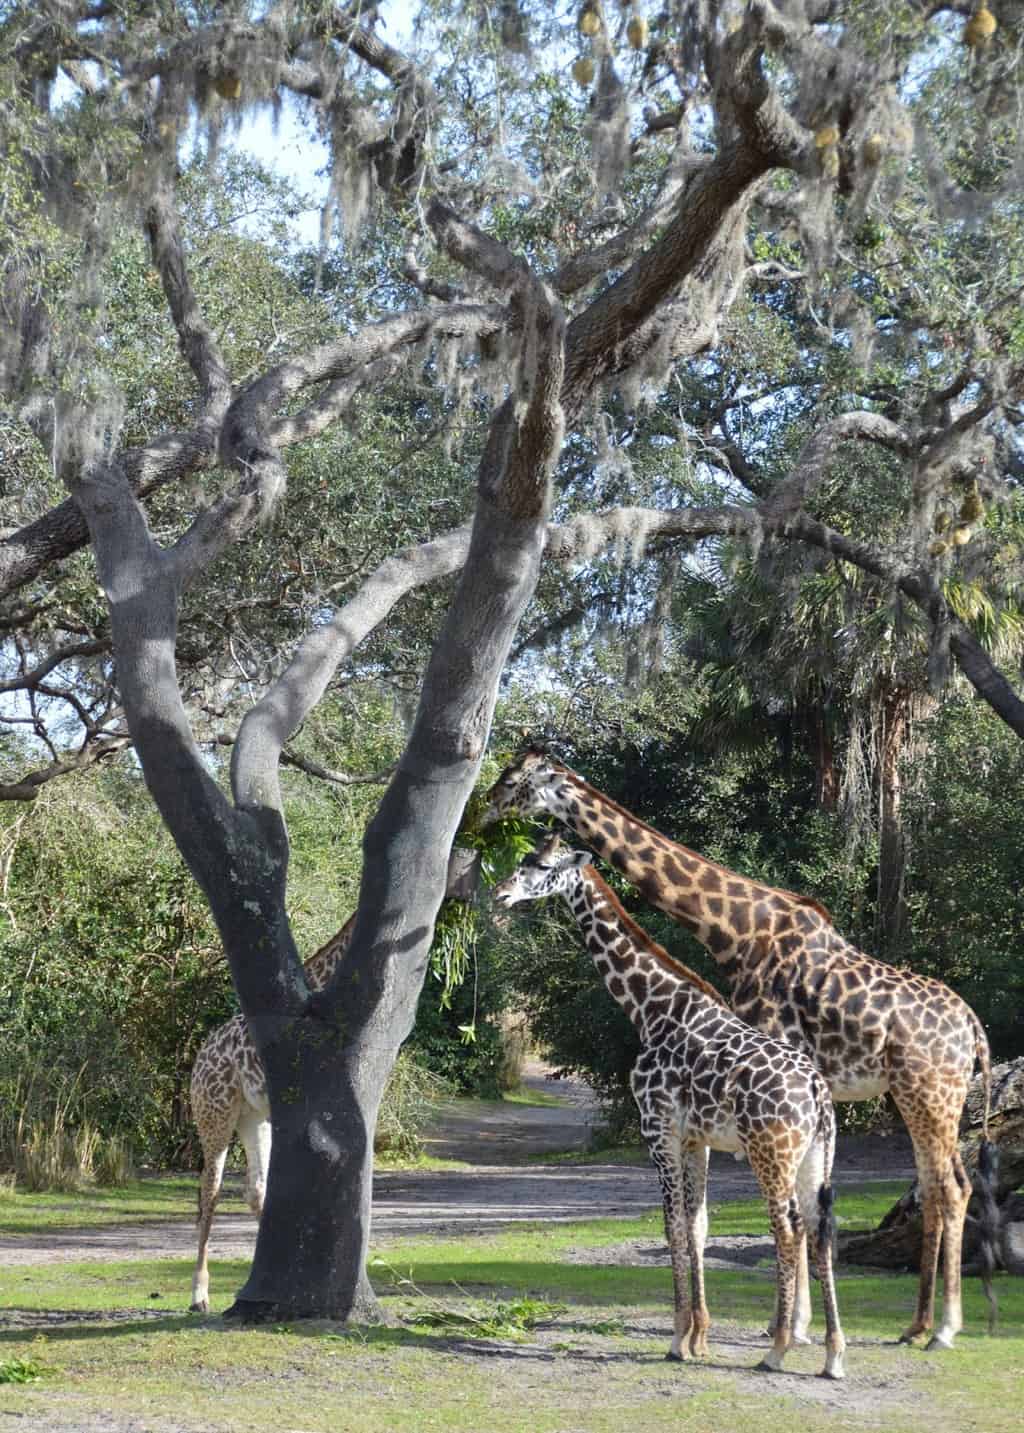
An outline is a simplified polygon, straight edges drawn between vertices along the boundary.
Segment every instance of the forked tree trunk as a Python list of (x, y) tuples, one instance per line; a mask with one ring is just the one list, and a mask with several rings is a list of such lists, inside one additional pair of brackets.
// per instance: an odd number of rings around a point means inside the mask
[[(1004, 1266), (1016, 1273), (1024, 1272), (1019, 1249), (1020, 1216), (1012, 1195), (1024, 1182), (1024, 1057), (993, 1068), (991, 1135), (999, 1150), (997, 1198), (1004, 1212), (1000, 1253)], [(891, 1208), (874, 1231), (839, 1237), (842, 1258), (850, 1262), (892, 1269), (917, 1269), (920, 1263), (922, 1227), (917, 1181)], [(975, 1172), (982, 1117), (982, 1082), (978, 1075), (969, 1089), (962, 1125), (961, 1154), (970, 1173)], [(979, 1228), (972, 1218), (976, 1201), (972, 1202), (964, 1238), (964, 1262), (970, 1265), (978, 1254)]]

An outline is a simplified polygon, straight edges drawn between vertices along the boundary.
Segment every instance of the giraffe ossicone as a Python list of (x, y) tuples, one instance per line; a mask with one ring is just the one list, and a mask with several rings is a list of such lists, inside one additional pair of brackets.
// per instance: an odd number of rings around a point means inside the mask
[(890, 1092), (911, 1135), (920, 1186), (924, 1233), (916, 1314), (901, 1339), (915, 1342), (933, 1329), (936, 1278), (941, 1244), (944, 1282), (943, 1318), (928, 1348), (949, 1348), (962, 1326), (961, 1249), (971, 1184), (958, 1151), (959, 1123), (976, 1060), (985, 1083), (983, 1142), (987, 1145), (991, 1078), (989, 1046), (979, 1019), (959, 996), (940, 981), (898, 969), (856, 950), (834, 927), (826, 910), (815, 900), (742, 876), (665, 837), (537, 746), (529, 746), (503, 772), (491, 790), (482, 824), (511, 815), (550, 815), (566, 824), (632, 882), (646, 899), (681, 923), (710, 951), (729, 985), (731, 1008), (752, 1025), (807, 1052), (826, 1079), (834, 1100), (859, 1100)]
[(748, 1159), (766, 1200), (777, 1251), (777, 1295), (773, 1342), (760, 1367), (776, 1372), (793, 1340), (806, 1341), (810, 1304), (806, 1251), (810, 1243), (826, 1308), (826, 1378), (843, 1378), (844, 1339), (837, 1310), (832, 1261), (833, 1232), (831, 1175), (835, 1140), (834, 1114), (826, 1083), (805, 1053), (757, 1031), (733, 1014), (713, 987), (671, 957), (636, 925), (592, 866), (590, 852), (570, 850), (553, 836), (494, 889), (494, 901), (505, 906), (561, 894), (574, 914), (605, 985), (637, 1029), (642, 1048), (630, 1079), (645, 1138), (659, 1176), (674, 1283), (674, 1330), (668, 1358), (704, 1357), (710, 1320), (704, 1291), (703, 1252), (708, 1227), (706, 1191), (709, 1150), (739, 1152)]

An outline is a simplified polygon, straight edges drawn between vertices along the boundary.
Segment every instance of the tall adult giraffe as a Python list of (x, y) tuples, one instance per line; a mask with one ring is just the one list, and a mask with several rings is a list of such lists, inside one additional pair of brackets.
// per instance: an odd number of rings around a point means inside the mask
[(983, 1138), (987, 1146), (991, 1061), (987, 1039), (977, 1016), (957, 994), (937, 980), (896, 969), (855, 949), (836, 931), (827, 912), (814, 900), (741, 876), (659, 834), (539, 747), (530, 746), (507, 767), (491, 790), (483, 824), (510, 815), (551, 815), (569, 826), (631, 881), (650, 902), (676, 919), (707, 947), (728, 982), (733, 1011), (766, 1033), (806, 1048), (827, 1080), (834, 1100), (855, 1102), (890, 1091), (912, 1138), (922, 1200), (923, 1240), (917, 1309), (901, 1341), (917, 1341), (933, 1328), (939, 1247), (943, 1250), (944, 1297), (942, 1321), (927, 1344), (930, 1349), (949, 1348), (962, 1327), (961, 1260), (963, 1228), (972, 1187), (958, 1152), (959, 1121), (976, 1059), (985, 1083)]
[[(190, 1081), (190, 1104), (204, 1154), (199, 1196), (198, 1249), (192, 1284), (191, 1312), (209, 1312), (208, 1246), (213, 1217), (222, 1184), (225, 1161), (233, 1135), (237, 1131), (246, 1155), (246, 1200), (257, 1218), (262, 1214), (271, 1145), (271, 1125), (265, 1073), (243, 1013), (239, 1013), (210, 1032), (197, 1054)], [(304, 964), (306, 981), (312, 991), (321, 990), (331, 978), (351, 939), (354, 915)]]
[(777, 1372), (795, 1335), (799, 1338), (811, 1318), (806, 1269), (799, 1271), (806, 1233), (819, 1273), (826, 1314), (826, 1378), (842, 1378), (845, 1343), (839, 1322), (832, 1267), (832, 1168), (835, 1140), (834, 1114), (826, 1082), (803, 1051), (756, 1031), (730, 1011), (718, 992), (656, 944), (627, 916), (617, 898), (593, 868), (589, 852), (571, 851), (554, 836), (494, 890), (493, 898), (500, 906), (562, 894), (580, 925), (587, 945), (607, 988), (636, 1027), (643, 1046), (630, 1078), (642, 1129), (659, 1176), (673, 1272), (675, 1316), (669, 1359), (706, 1355), (710, 1321), (704, 1292), (703, 1251), (707, 1228), (706, 1179), (710, 1148), (745, 1154), (765, 1196), (777, 1252), (777, 1298), (773, 1345), (759, 1367)]

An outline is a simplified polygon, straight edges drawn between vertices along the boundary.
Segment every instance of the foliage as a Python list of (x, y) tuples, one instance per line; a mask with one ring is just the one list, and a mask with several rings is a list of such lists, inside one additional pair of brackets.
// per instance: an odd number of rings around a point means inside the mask
[(553, 1319), (566, 1311), (566, 1305), (549, 1300), (524, 1297), (505, 1301), (500, 1301), (489, 1307), (485, 1304), (478, 1304), (470, 1310), (459, 1310), (439, 1305), (416, 1312), (407, 1319), (412, 1326), (437, 1329), (470, 1337), (509, 1339), (516, 1339)]
[(963, 698), (945, 704), (928, 725), (926, 742), (912, 771), (915, 779), (908, 802), (910, 813), (909, 897), (912, 932), (902, 956), (911, 967), (940, 977), (959, 991), (983, 1019), (996, 1057), (1009, 1060), (1024, 1053), (1020, 1016), (1024, 1003), (1024, 895), (1019, 878), (1024, 856), (1018, 797), (1024, 780), (1024, 755), (1018, 742), (980, 705)]
[(424, 1067), (409, 1050), (405, 1049), (399, 1055), (392, 1069), (381, 1104), (375, 1136), (375, 1150), (381, 1154), (399, 1159), (414, 1156), (421, 1152), (420, 1136), (438, 1100), (450, 1092), (450, 1087), (440, 1076)]
[[(111, 768), (73, 785), (57, 783), (4, 832), (9, 857), (0, 960), (0, 1015), (5, 1033), (0, 1054), (0, 1160), (26, 1188), (76, 1188), (89, 1181), (123, 1185), (135, 1159), (189, 1166), (199, 1157), (186, 1096), (192, 1063), (206, 1033), (236, 1010), (226, 963), (208, 909), (130, 769)], [(401, 1060), (381, 1105), (379, 1148), (401, 1155), (414, 1148), (428, 1105), (450, 1082), (477, 1093), (498, 1093), (504, 1056), (500, 1032), (493, 1019), (505, 999), (490, 973), (459, 987), (467, 966), (451, 971), (441, 955), (421, 1005), (421, 1024), (410, 1046), (416, 1057)], [(292, 918), (308, 953), (333, 934), (356, 904), (363, 827), (374, 798), (372, 786), (333, 790), (292, 777), (289, 813), (293, 845), (301, 867), (292, 888)], [(373, 768), (389, 755), (386, 722), (366, 726), (364, 740), (346, 759)], [(458, 1025), (475, 1025), (476, 1040), (467, 1046)], [(452, 901), (448, 907), (464, 925), (466, 906)]]
[(0, 1384), (27, 1384), (37, 1382), (47, 1373), (52, 1371), (37, 1358), (30, 1356), (16, 1356), (0, 1360)]

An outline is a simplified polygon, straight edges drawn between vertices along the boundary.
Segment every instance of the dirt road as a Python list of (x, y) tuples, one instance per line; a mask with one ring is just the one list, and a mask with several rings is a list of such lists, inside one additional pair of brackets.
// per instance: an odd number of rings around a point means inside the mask
[[(596, 1111), (590, 1092), (575, 1082), (554, 1080), (542, 1065), (528, 1068), (523, 1082), (528, 1090), (566, 1101), (558, 1106), (505, 1103), (486, 1109), (452, 1103), (444, 1111), (426, 1144), (430, 1153), (469, 1164), (466, 1170), (415, 1172), (378, 1171), (374, 1179), (373, 1244), (384, 1247), (399, 1239), (452, 1236), (482, 1232), (520, 1221), (566, 1222), (631, 1215), (659, 1206), (660, 1194), (651, 1165), (523, 1163), (527, 1157), (585, 1148)], [(191, 1219), (82, 1229), (48, 1229), (38, 1235), (0, 1236), (0, 1259), (9, 1264), (193, 1257), (196, 1237)], [(836, 1184), (914, 1177), (909, 1142), (902, 1136), (842, 1139), (837, 1155)], [(219, 1212), (214, 1224), (210, 1253), (217, 1258), (252, 1256), (257, 1222), (247, 1213)], [(712, 1155), (708, 1194), (712, 1202), (756, 1196), (757, 1188), (748, 1166), (726, 1155)]]

